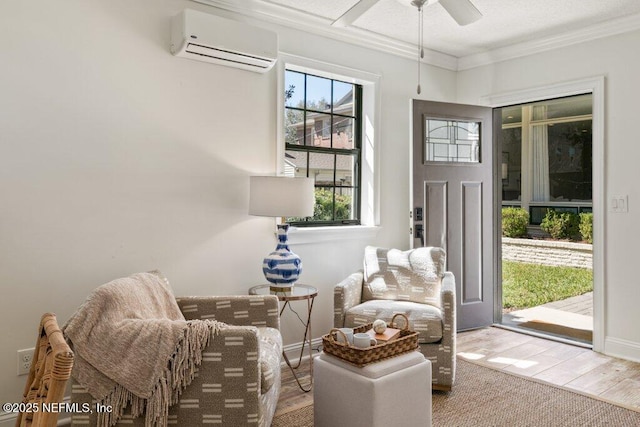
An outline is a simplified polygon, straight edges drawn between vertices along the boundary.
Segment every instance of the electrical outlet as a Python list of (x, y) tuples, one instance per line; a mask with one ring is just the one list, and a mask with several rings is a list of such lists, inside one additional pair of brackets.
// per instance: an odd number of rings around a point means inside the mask
[(25, 375), (29, 374), (30, 369), (33, 358), (35, 348), (31, 348), (29, 349), (17, 350), (17, 375)]

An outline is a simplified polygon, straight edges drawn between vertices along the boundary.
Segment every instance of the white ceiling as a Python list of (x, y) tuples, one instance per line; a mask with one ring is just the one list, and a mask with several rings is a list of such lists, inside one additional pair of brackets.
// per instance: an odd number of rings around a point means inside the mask
[[(521, 56), (522, 52), (548, 49), (551, 45), (560, 43), (569, 44), (640, 28), (640, 0), (471, 0), (484, 16), (480, 20), (466, 26), (459, 26), (436, 0), (424, 8), (424, 46), (430, 50), (426, 61), (448, 68), (459, 69), (494, 61), (502, 56)], [(334, 27), (331, 23), (356, 4), (359, 0), (195, 0), (256, 17), (299, 28), (303, 27), (311, 31), (363, 45), (370, 43), (373, 48), (389, 50), (393, 53), (408, 55), (415, 53), (418, 36), (418, 13), (416, 8), (401, 0), (380, 0), (346, 28)]]

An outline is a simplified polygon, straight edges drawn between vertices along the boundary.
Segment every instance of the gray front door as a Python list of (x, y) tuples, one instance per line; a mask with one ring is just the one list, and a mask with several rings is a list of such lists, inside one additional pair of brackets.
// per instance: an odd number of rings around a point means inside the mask
[(485, 107), (413, 100), (413, 246), (438, 246), (444, 248), (447, 254), (447, 270), (453, 272), (456, 282), (458, 331), (493, 324), (495, 262), (497, 258), (496, 231), (497, 203), (494, 199), (495, 190), (494, 167), (494, 146), (492, 134), (492, 109)]

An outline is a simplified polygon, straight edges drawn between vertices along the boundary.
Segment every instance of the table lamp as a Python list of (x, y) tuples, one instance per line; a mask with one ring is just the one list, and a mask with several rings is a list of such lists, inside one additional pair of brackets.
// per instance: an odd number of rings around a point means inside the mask
[(282, 291), (291, 290), (301, 272), (302, 264), (299, 256), (289, 250), (287, 232), (290, 225), (284, 222), (284, 217), (308, 217), (313, 215), (315, 202), (314, 182), (313, 178), (276, 176), (250, 176), (250, 191), (249, 214), (258, 216), (283, 217), (282, 223), (277, 225), (277, 232), (278, 244), (275, 251), (270, 253), (263, 261), (263, 272), (267, 281), (271, 283), (271, 290)]

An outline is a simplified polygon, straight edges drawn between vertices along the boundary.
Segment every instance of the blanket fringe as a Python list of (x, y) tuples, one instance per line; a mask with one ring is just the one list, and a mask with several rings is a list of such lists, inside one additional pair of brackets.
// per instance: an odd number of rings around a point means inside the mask
[(167, 427), (168, 421), (169, 407), (177, 403), (184, 389), (191, 383), (202, 360), (202, 353), (211, 340), (225, 324), (211, 320), (193, 320), (187, 322), (184, 335), (169, 361), (168, 365), (148, 399), (138, 397), (120, 385), (117, 385), (113, 391), (97, 403), (112, 408), (111, 412), (99, 412), (97, 418), (97, 427), (110, 427), (115, 425), (123, 415), (126, 408), (130, 405), (132, 418), (136, 418), (145, 413), (145, 427)]

